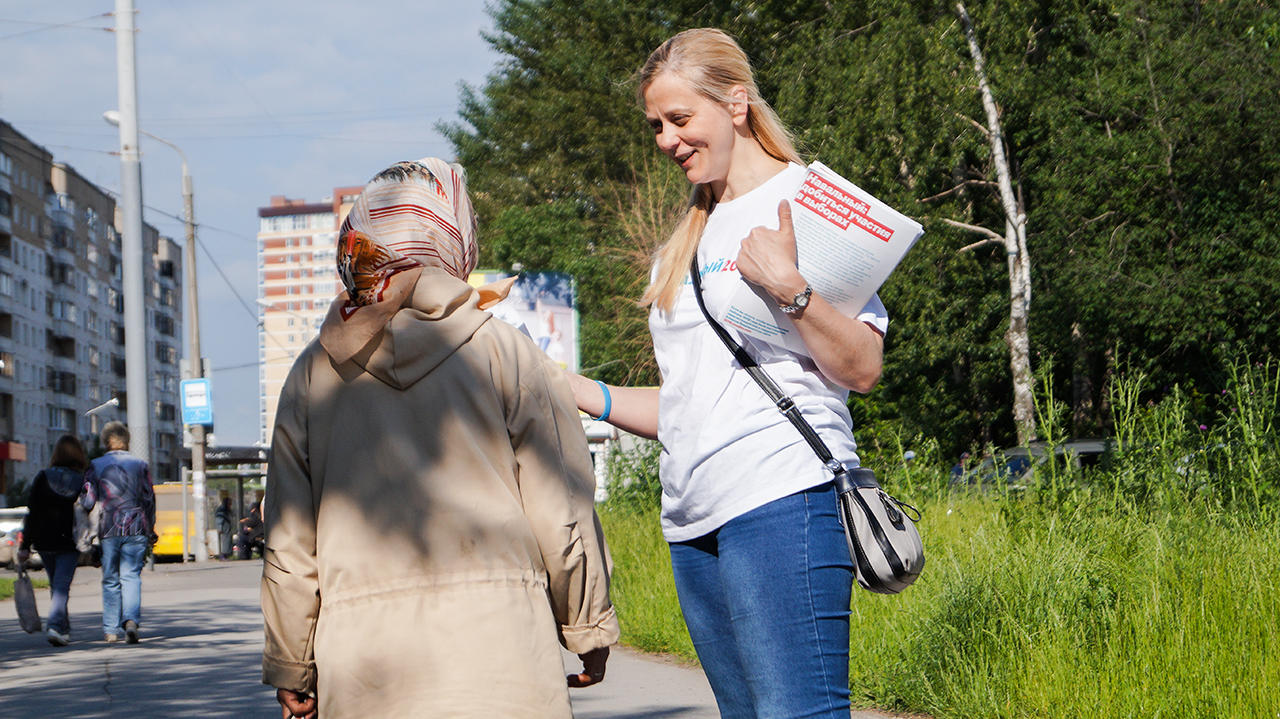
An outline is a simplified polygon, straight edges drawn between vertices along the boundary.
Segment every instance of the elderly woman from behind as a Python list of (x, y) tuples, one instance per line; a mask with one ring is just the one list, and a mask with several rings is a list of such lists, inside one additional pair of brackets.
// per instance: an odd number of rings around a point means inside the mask
[[(594, 477), (578, 413), (563, 373), (528, 337), (481, 309), (498, 297), (465, 282), (476, 261), (475, 223), (460, 167), (430, 158), (395, 164), (375, 177), (358, 198), (338, 235), (338, 270), (346, 290), (332, 304), (318, 338), (300, 354), (286, 380), (277, 410), (264, 514), (267, 531), (261, 594), (265, 621), (264, 682), (277, 688), (285, 717), (445, 716), (460, 717), (571, 717), (567, 685), (584, 686), (602, 679), (609, 647), (619, 634), (608, 592), (608, 554), (593, 503)], [(559, 644), (582, 656), (585, 672), (565, 677)]]

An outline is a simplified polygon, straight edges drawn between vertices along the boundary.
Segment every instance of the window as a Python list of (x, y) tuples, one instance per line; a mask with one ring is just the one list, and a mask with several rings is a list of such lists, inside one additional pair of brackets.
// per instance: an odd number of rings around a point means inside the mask
[(67, 371), (61, 371), (51, 367), (46, 367), (46, 388), (54, 392), (74, 396), (76, 392), (77, 379), (74, 373)]
[(15, 362), (12, 354), (8, 352), (0, 352), (0, 376), (12, 378), (15, 374)]
[(73, 430), (75, 425), (75, 411), (62, 408), (51, 405), (47, 405), (48, 412), (49, 428), (55, 430), (64, 432)]
[(13, 296), (13, 283), (12, 276), (6, 273), (0, 272), (0, 295), (11, 297)]
[(177, 360), (176, 348), (164, 342), (157, 342), (155, 345), (155, 359), (161, 363), (170, 364), (175, 364)]
[(260, 231), (265, 233), (270, 232), (278, 232), (286, 229), (286, 222), (290, 220), (290, 216), (263, 217), (260, 223)]
[(173, 421), (176, 416), (174, 405), (155, 400), (153, 403), (155, 418), (161, 421)]

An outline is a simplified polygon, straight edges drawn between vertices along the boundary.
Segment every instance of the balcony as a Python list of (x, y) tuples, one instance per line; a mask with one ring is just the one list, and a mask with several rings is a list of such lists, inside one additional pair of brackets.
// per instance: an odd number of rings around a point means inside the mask
[(46, 388), (56, 393), (63, 394), (74, 397), (77, 392), (77, 377), (73, 372), (60, 370), (50, 369), (47, 374)]
[(63, 229), (74, 230), (75, 226), (75, 219), (73, 213), (63, 208), (53, 209), (49, 214), (54, 227)]
[(56, 358), (72, 359), (76, 359), (76, 341), (73, 336), (55, 333), (51, 330), (46, 332), (47, 347), (48, 351)]
[(53, 250), (55, 258), (66, 261), (58, 264), (69, 264), (75, 260), (75, 250), (76, 240), (73, 229), (64, 227), (55, 226), (48, 241)]

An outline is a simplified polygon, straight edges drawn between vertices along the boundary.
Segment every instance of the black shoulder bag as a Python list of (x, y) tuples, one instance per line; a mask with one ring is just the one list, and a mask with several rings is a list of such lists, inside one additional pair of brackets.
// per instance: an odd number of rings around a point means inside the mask
[(700, 277), (695, 256), (691, 268), (691, 276), (697, 303), (711, 327), (741, 365), (781, 412), (793, 424), (833, 476), (838, 498), (838, 510), (859, 585), (872, 592), (894, 595), (912, 584), (922, 571), (925, 562), (921, 540), (914, 524), (920, 517), (915, 508), (898, 501), (880, 488), (872, 470), (861, 467), (848, 468), (833, 456), (829, 448), (802, 415), (800, 410), (747, 352), (709, 313), (703, 300)]

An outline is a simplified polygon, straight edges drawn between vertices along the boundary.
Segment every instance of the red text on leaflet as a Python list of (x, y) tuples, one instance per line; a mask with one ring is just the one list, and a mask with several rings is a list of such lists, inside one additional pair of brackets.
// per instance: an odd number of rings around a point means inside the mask
[(813, 174), (809, 174), (800, 190), (796, 201), (843, 230), (847, 229), (850, 223), (887, 243), (893, 237), (893, 231), (869, 216), (870, 208), (868, 204), (842, 191)]

